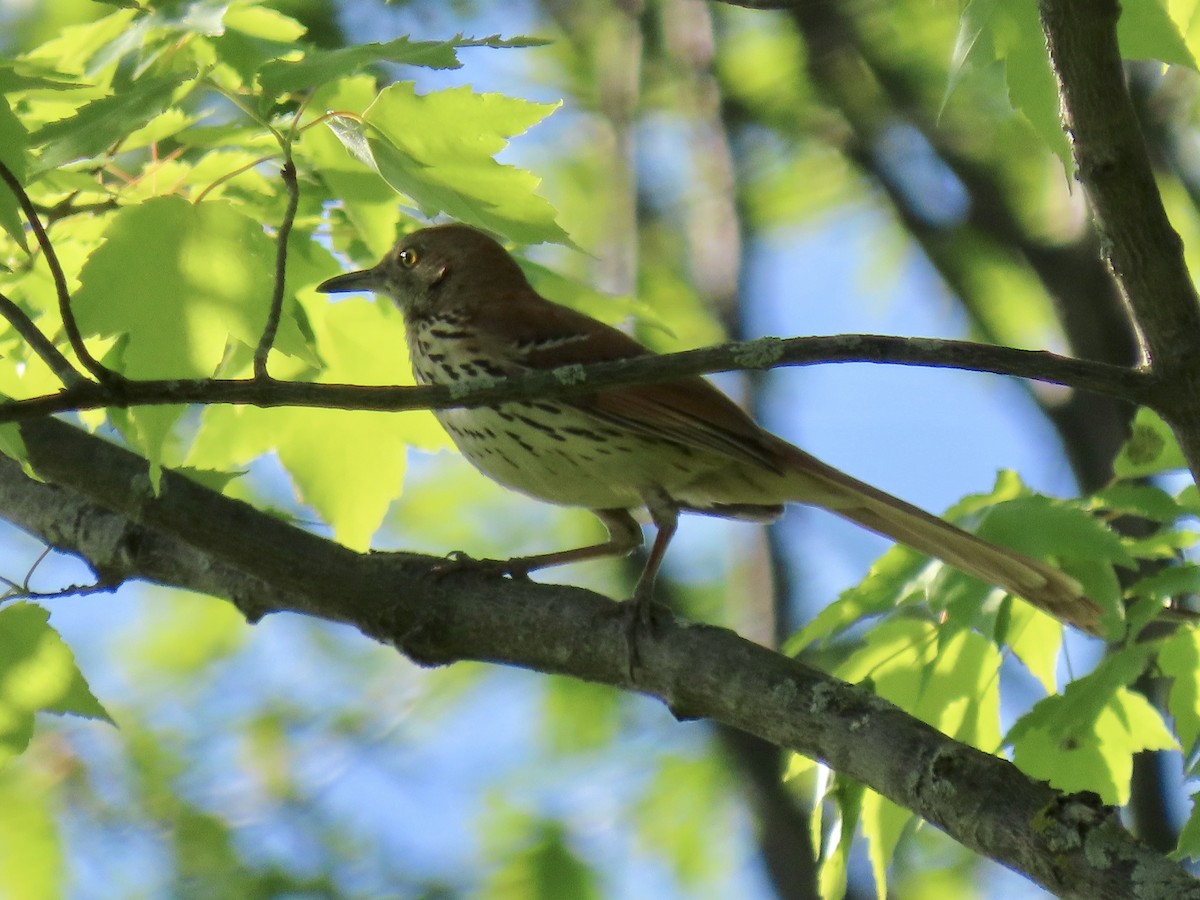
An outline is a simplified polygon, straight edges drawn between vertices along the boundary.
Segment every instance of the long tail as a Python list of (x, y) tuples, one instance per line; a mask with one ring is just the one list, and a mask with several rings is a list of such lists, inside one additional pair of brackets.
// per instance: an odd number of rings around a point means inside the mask
[(788, 444), (784, 453), (795, 495), (787, 499), (821, 506), (868, 529), (938, 559), (984, 581), (1010, 591), (1058, 619), (1094, 635), (1100, 635), (1101, 609), (1083, 593), (1082, 586), (1073, 578), (1051, 566), (1020, 553), (992, 544), (885, 492), (857, 480)]

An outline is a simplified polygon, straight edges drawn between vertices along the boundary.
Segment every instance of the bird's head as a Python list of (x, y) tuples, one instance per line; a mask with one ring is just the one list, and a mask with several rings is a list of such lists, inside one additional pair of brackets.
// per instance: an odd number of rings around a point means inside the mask
[(473, 308), (491, 299), (529, 286), (524, 274), (502, 245), (480, 230), (460, 224), (448, 224), (421, 229), (405, 237), (372, 268), (335, 276), (319, 285), (316, 290), (326, 293), (370, 291), (390, 297), (408, 319), (450, 314), (469, 315)]

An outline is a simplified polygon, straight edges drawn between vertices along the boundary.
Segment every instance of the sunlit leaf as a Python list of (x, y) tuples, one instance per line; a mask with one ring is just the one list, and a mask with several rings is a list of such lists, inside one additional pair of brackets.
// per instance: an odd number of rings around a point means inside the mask
[(0, 609), (0, 763), (23, 751), (32, 735), (34, 714), (39, 711), (70, 713), (91, 718), (109, 719), (108, 715), (92, 693), (75, 663), (73, 655), (54, 629), (48, 625), (49, 613), (43, 608), (25, 603), (15, 603)]
[(1057, 690), (1057, 671), (1063, 639), (1063, 625), (1048, 614), (1027, 603), (1011, 603), (1011, 617), (1002, 640), (1011, 648), (1016, 657), (1040, 683), (1050, 695)]
[(88, 159), (98, 156), (130, 132), (143, 127), (162, 114), (175, 99), (177, 91), (194, 78), (193, 74), (184, 73), (142, 78), (125, 90), (87, 104), (69, 118), (47, 124), (30, 136), (30, 146), (42, 148), (36, 157), (38, 170), (52, 169), (77, 160)]
[[(26, 170), (26, 151), (28, 136), (25, 129), (13, 113), (6, 99), (0, 94), (0, 160), (20, 183), (24, 181)], [(0, 184), (0, 226), (24, 249), (28, 250), (23, 224), (16, 196), (8, 184)]]
[(343, 119), (335, 133), (361, 159), (369, 150), (369, 164), (397, 191), (411, 198), (428, 217), (442, 212), (468, 224), (498, 233), (521, 243), (566, 242), (565, 232), (556, 224), (554, 208), (535, 192), (540, 179), (525, 171), (496, 162), (493, 157), (507, 146), (508, 139), (527, 130), (555, 110), (558, 104), (539, 104), (495, 94), (476, 94), (468, 86), (418, 95), (411, 83), (397, 83), (383, 90), (363, 116), (369, 130), (362, 132), (355, 121)]
[(965, 75), (968, 64), (983, 67), (994, 61), (1003, 61), (1010, 101), (1013, 108), (1023, 114), (1040, 137), (1067, 168), (1071, 165), (1070, 148), (1060, 122), (1060, 109), (1057, 84), (1045, 50), (1045, 40), (1035, 4), (1011, 0), (970, 0), (963, 12), (947, 92), (947, 96)]
[(1194, 793), (1191, 798), (1192, 804), (1192, 809), (1186, 822), (1180, 831), (1177, 846), (1170, 856), (1175, 859), (1200, 859), (1200, 795)]
[(264, 90), (277, 94), (317, 87), (334, 79), (349, 76), (374, 63), (406, 64), (438, 69), (459, 68), (457, 49), (468, 47), (528, 47), (543, 44), (542, 40), (522, 37), (502, 38), (497, 35), (481, 39), (457, 37), (447, 41), (414, 41), (406, 36), (382, 43), (370, 43), (329, 50), (307, 48), (304, 58), (294, 61), (276, 61), (263, 66), (259, 78)]
[(53, 796), (45, 784), (38, 784), (39, 779), (30, 777), (13, 769), (0, 767), (0, 808), (4, 811), (0, 818), (0, 896), (25, 900), (59, 900), (64, 894), (65, 868)]
[(917, 591), (921, 575), (929, 565), (928, 559), (903, 545), (893, 545), (872, 566), (867, 576), (862, 582), (839, 595), (838, 599), (824, 608), (803, 628), (787, 640), (781, 650), (786, 654), (795, 655), (814, 642), (824, 641), (865, 619), (886, 612)]
[(1158, 663), (1163, 674), (1172, 679), (1167, 706), (1184, 749), (1189, 752), (1200, 736), (1200, 631), (1193, 627), (1179, 629), (1166, 639), (1159, 654)]
[(1143, 407), (1138, 409), (1131, 427), (1130, 435), (1113, 462), (1114, 473), (1118, 478), (1133, 479), (1187, 467), (1185, 459), (1168, 425), (1155, 412)]
[(1136, 515), (1160, 522), (1169, 523), (1180, 517), (1185, 511), (1179, 502), (1163, 489), (1153, 485), (1135, 483), (1124, 481), (1118, 481), (1092, 495), (1092, 500), (1096, 507), (1115, 513)]
[(1164, 63), (1182, 65), (1196, 70), (1196, 62), (1183, 37), (1168, 11), (1168, 4), (1162, 0), (1121, 0), (1121, 16), (1118, 23), (1118, 38), (1122, 57), (1128, 59), (1153, 59)]
[(1069, 684), (1063, 694), (1045, 698), (1013, 726), (1005, 740), (1013, 746), (1014, 762), (1029, 775), (1046, 780), (1063, 791), (1090, 790), (1099, 793), (1106, 803), (1121, 805), (1128, 801), (1133, 754), (1148, 749), (1178, 749), (1178, 742), (1167, 728), (1160, 714), (1141, 696), (1126, 688), (1143, 672), (1155, 648), (1147, 644), (1133, 644), (1110, 655), (1092, 673)]
[[(876, 627), (867, 634), (863, 647), (850, 655), (846, 662), (836, 668), (834, 674), (853, 682), (869, 678), (877, 694), (957, 739), (992, 752), (999, 747), (999, 682), (1000, 654), (992, 643), (975, 632), (962, 630), (946, 635), (933, 624), (907, 620), (891, 620)], [(888, 866), (900, 835), (913, 814), (869, 791), (863, 802), (861, 824), (871, 845), (870, 854), (877, 885), (882, 893)]]
[[(160, 197), (122, 210), (114, 216), (104, 244), (90, 256), (82, 271), (73, 306), (81, 331), (86, 335), (127, 337), (121, 356), (124, 374), (133, 378), (178, 378), (211, 377), (225, 356), (230, 339), (254, 347), (265, 323), (273, 286), (274, 246), (260, 224), (220, 199), (195, 205), (177, 197)], [(181, 410), (177, 408), (144, 408), (132, 412), (151, 460), (159, 458), (162, 442)], [(286, 302), (277, 345), (283, 351), (306, 352), (290, 304)]]

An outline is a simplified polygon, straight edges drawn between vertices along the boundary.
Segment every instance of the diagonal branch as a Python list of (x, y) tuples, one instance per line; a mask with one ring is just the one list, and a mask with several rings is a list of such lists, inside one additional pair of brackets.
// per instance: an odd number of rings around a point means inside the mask
[(262, 407), (295, 406), (382, 411), (475, 407), (513, 400), (560, 398), (623, 386), (661, 382), (703, 373), (851, 362), (946, 368), (1015, 376), (1105, 394), (1133, 403), (1158, 404), (1160, 387), (1141, 370), (1070, 358), (1046, 352), (999, 347), (967, 341), (872, 335), (842, 335), (789, 338), (764, 338), (669, 354), (652, 355), (585, 366), (577, 365), (505, 379), (475, 379), (448, 386), (370, 386), (248, 379), (203, 379), (124, 382), (118, 392), (90, 382), (52, 394), (0, 404), (0, 423), (28, 420), (68, 411), (186, 403), (255, 405)]
[(0, 316), (7, 320), (20, 337), (24, 339), (38, 356), (42, 359), (64, 386), (69, 388), (87, 384), (86, 380), (19, 306), (4, 294), (0, 294)]
[(84, 342), (70, 305), (70, 294), (64, 273), (52, 243), (42, 225), (34, 204), (16, 176), (4, 163), (0, 160), (0, 180), (4, 181), (16, 197), (45, 257), (51, 272), (58, 299), (60, 315), (69, 343), (76, 356), (86, 369), (100, 382), (113, 386), (120, 384), (125, 379), (117, 373), (105, 367), (91, 355)]
[(286, 269), (288, 242), (298, 207), (299, 191), (295, 165), (289, 157), (280, 171), (289, 195), (286, 210), (277, 234), (276, 260), (273, 293), (265, 327), (254, 356), (253, 364), (254, 378), (262, 380), (268, 379), (267, 360), (276, 337), (281, 318), (286, 278)]
[[(274, 611), (293, 611), (347, 624), (427, 665), (477, 659), (595, 681), (661, 698), (680, 718), (706, 717), (824, 762), (920, 815), (965, 845), (1021, 872), (1049, 889), (1102, 900), (1137, 896), (1138, 885), (1155, 884), (1161, 896), (1193, 896), (1197, 885), (1179, 865), (1155, 853), (1123, 829), (1116, 814), (1087, 795), (1064, 795), (1026, 776), (1007, 761), (955, 741), (869, 693), (716, 627), (673, 624), (664, 609), (661, 633), (638, 646), (643, 663), (635, 683), (628, 676), (625, 628), (611, 601), (586, 590), (498, 579), (477, 573), (435, 576), (438, 559), (410, 554), (360, 555), (168, 471), (156, 496), (148, 488), (145, 459), (60, 422), (46, 419), (20, 428), (41, 481), (31, 479), (11, 460), (0, 459), (0, 515), (62, 549), (83, 554), (107, 583), (135, 577), (230, 598), (252, 621)], [(145, 483), (145, 494), (129, 490)]]

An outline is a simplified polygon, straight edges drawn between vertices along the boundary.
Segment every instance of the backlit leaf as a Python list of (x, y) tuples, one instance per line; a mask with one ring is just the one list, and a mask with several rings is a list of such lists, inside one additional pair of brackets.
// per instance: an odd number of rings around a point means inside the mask
[(16, 603), (0, 609), (0, 764), (23, 751), (32, 735), (35, 713), (41, 711), (67, 713), (108, 720), (108, 715), (92, 693), (75, 663), (73, 655), (54, 629), (48, 625), (49, 614), (44, 608), (26, 603)]

